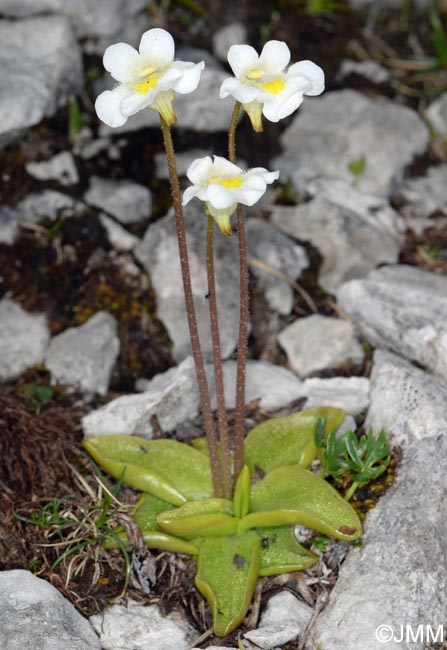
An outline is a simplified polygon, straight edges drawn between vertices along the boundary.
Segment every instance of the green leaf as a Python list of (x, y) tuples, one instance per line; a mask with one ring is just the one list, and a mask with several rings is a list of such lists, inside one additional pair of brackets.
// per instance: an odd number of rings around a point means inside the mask
[(260, 563), (260, 541), (257, 534), (250, 532), (238, 537), (232, 536), (195, 540), (195, 544), (200, 547), (197, 563), (196, 586), (208, 602), (212, 612), (214, 627), (214, 634), (220, 637), (224, 637), (231, 633), (242, 621), (245, 616), (251, 601), (259, 571)]
[(353, 174), (354, 178), (354, 183), (357, 184), (360, 180), (365, 170), (366, 166), (366, 159), (364, 155), (359, 158), (348, 163), (348, 167), (349, 171)]
[(267, 576), (296, 571), (303, 570), (313, 565), (320, 557), (301, 546), (298, 542), (294, 534), (294, 529), (291, 525), (282, 527), (258, 528), (254, 531), (259, 535), (261, 541), (260, 550), (260, 565), (259, 576)]
[(157, 518), (157, 523), (160, 529), (169, 534), (186, 538), (231, 535), (236, 533), (238, 520), (233, 515), (233, 505), (231, 501), (218, 498), (209, 499), (189, 502), (178, 508), (159, 514)]
[(248, 466), (245, 465), (240, 474), (236, 482), (233, 500), (233, 504), (234, 516), (239, 518), (244, 516), (249, 512), (251, 484), (250, 473)]
[(148, 440), (133, 436), (109, 435), (84, 440), (83, 445), (98, 464), (116, 478), (122, 478), (125, 483), (139, 490), (150, 493), (161, 499), (178, 506), (190, 500), (203, 499), (212, 496), (213, 491), (209, 461), (204, 454), (185, 444), (166, 439)]
[(262, 480), (253, 486), (252, 491), (250, 513), (239, 521), (238, 532), (242, 533), (250, 528), (301, 524), (325, 534), (349, 541), (356, 539), (361, 535), (361, 523), (355, 511), (331, 485), (313, 473), (299, 466), (283, 467), (273, 470)]
[(244, 460), (252, 473), (259, 468), (265, 473), (277, 467), (298, 464), (307, 468), (317, 455), (317, 449), (314, 438), (316, 425), (319, 419), (325, 419), (325, 434), (332, 430), (337, 429), (344, 420), (345, 412), (341, 409), (329, 407), (322, 407), (303, 411), (286, 416), (268, 420), (255, 427), (246, 437), (244, 447)]
[(148, 493), (143, 493), (140, 497), (136, 504), (136, 510), (131, 514), (132, 518), (137, 524), (141, 530), (159, 530), (157, 523), (157, 517), (160, 513), (174, 509), (175, 506)]

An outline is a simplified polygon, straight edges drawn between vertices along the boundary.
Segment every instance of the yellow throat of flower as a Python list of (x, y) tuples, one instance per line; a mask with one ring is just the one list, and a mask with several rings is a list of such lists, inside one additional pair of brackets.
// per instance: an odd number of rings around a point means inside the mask
[(223, 186), (228, 189), (232, 189), (241, 187), (243, 185), (243, 181), (241, 177), (224, 178), (216, 177), (212, 177), (208, 183), (214, 183), (219, 184)]
[(278, 78), (273, 80), (259, 84), (260, 87), (268, 93), (276, 95), (285, 90), (286, 86), (285, 82), (280, 78)]
[(142, 69), (139, 75), (140, 77), (144, 77), (142, 81), (135, 83), (133, 87), (135, 91), (141, 94), (146, 94), (155, 87), (156, 87), (159, 79), (160, 75), (156, 73), (156, 69), (151, 66), (147, 66)]

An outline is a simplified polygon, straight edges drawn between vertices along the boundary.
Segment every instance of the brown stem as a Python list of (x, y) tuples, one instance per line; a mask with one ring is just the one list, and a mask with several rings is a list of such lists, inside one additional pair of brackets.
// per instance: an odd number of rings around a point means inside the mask
[(165, 122), (160, 116), (164, 145), (166, 154), (176, 222), (177, 235), (187, 317), (189, 327), (191, 344), (195, 365), (204, 423), (205, 432), (208, 443), (215, 497), (223, 497), (223, 486), (222, 469), (219, 458), (216, 433), (214, 426), (209, 393), (199, 336), (192, 289), (185, 229), (178, 177), (176, 167), (174, 150), (169, 126)]
[(246, 245), (244, 215), (240, 203), (237, 207), (237, 228), (239, 244), (240, 284), (240, 305), (239, 336), (237, 352), (236, 402), (235, 415), (234, 438), (234, 471), (235, 477), (239, 476), (244, 464), (245, 407), (245, 391), (246, 369), (247, 347), (249, 312), (248, 279), (247, 250)]
[(226, 414), (226, 409), (224, 383), (218, 317), (217, 301), (215, 281), (214, 256), (214, 221), (212, 217), (208, 215), (207, 232), (207, 242), (206, 255), (210, 322), (213, 352), (214, 370), (217, 404), (218, 427), (221, 450), (224, 491), (224, 497), (231, 500), (232, 492), (232, 485), (229, 432)]
[[(244, 459), (245, 411), (245, 387), (249, 308), (248, 285), (248, 272), (244, 217), (242, 207), (237, 205), (237, 228), (239, 244), (240, 284), (240, 304), (239, 333), (237, 359), (236, 400), (234, 434), (234, 474), (236, 479), (243, 467)], [(238, 116), (241, 108), (241, 103), (236, 101), (231, 120), (228, 144), (229, 158), (232, 163), (236, 163), (236, 148), (235, 139)]]

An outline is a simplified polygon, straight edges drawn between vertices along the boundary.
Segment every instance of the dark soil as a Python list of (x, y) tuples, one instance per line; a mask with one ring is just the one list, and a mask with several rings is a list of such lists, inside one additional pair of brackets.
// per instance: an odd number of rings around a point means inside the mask
[[(82, 512), (90, 500), (77, 475), (81, 475), (93, 491), (97, 488), (89, 462), (81, 450), (81, 416), (104, 399), (85, 405), (79, 395), (67, 394), (62, 387), (49, 389), (49, 377), (44, 368), (34, 368), (16, 380), (0, 386), (0, 569), (27, 568), (51, 581), (86, 615), (98, 612), (123, 593), (126, 565), (120, 550), (106, 551), (94, 543), (76, 561), (77, 574), (70, 567), (70, 557), (52, 569), (64, 546), (42, 546), (64, 540), (48, 527), (23, 522), (23, 518), (35, 518), (45, 505), (59, 499), (56, 511)], [(132, 391), (136, 377), (149, 378), (173, 365), (168, 337), (156, 314), (155, 299), (148, 276), (142, 271), (136, 276), (128, 275), (110, 245), (94, 209), (75, 218), (43, 221), (37, 230), (23, 229), (15, 246), (0, 246), (0, 298), (9, 294), (26, 309), (46, 312), (52, 334), (82, 323), (101, 308), (118, 318), (121, 349), (107, 400), (119, 393)], [(431, 26), (424, 12), (353, 12), (340, 1), (341, 11), (306, 13), (306, 1), (290, 0), (229, 3), (222, 0), (186, 1), (171, 2), (166, 14), (153, 3), (151, 10), (154, 22), (169, 29), (179, 43), (210, 49), (212, 34), (219, 26), (240, 19), (248, 28), (250, 42), (259, 49), (268, 39), (286, 40), (292, 51), (292, 60), (311, 58), (325, 69), (329, 89), (338, 88), (335, 75), (343, 58), (372, 58), (391, 70), (391, 81), (379, 89), (362, 78), (352, 77), (342, 83), (372, 95), (382, 94), (414, 108), (422, 108), (445, 89), (447, 78), (446, 66), (436, 65)], [(167, 211), (170, 201), (167, 182), (155, 179), (153, 155), (163, 149), (159, 130), (147, 130), (125, 136), (121, 160), (111, 160), (104, 151), (89, 161), (77, 160), (82, 180), (70, 193), (80, 200), (92, 174), (115, 179), (130, 178), (149, 185), (156, 199), (150, 220), (133, 228), (137, 235)], [(25, 171), (26, 159), (46, 158), (71, 146), (67, 108), (29, 132), (22, 142), (0, 152), (0, 194), (11, 207), (31, 192), (45, 188), (60, 189), (57, 184), (36, 182)], [(164, 553), (157, 558), (157, 581), (150, 594), (144, 593), (134, 575), (126, 595), (145, 602), (159, 602), (167, 611), (180, 608), (201, 633), (212, 627), (208, 609), (193, 586), (194, 561)], [(308, 571), (262, 580), (257, 605), (278, 590), (288, 588), (310, 604), (320, 606), (335, 580), (347, 546), (330, 544), (318, 565)], [(447, 232), (445, 215), (433, 215), (433, 226), (418, 236), (409, 230), (399, 261), (438, 273), (447, 273)], [(250, 340), (250, 356), (286, 363), (271, 334), (276, 316), (269, 312), (262, 293), (252, 280), (250, 287), (253, 328)], [(321, 259), (317, 251), (306, 244), (312, 266), (297, 281), (304, 291), (296, 291), (294, 310), (289, 320), (316, 312), (328, 315), (338, 313), (334, 299), (319, 287), (317, 279)], [(238, 150), (241, 157), (268, 168), (270, 158), (279, 151), (279, 135), (288, 123), (266, 124), (262, 138), (252, 132), (245, 118), (238, 132)], [(178, 152), (193, 147), (210, 148), (223, 155), (226, 150), (226, 134), (194, 134), (180, 129), (173, 134)], [(397, 449), (387, 474), (355, 497), (354, 502), (362, 514), (370, 508), (392, 480), (399, 453)], [(447, 143), (441, 137), (432, 141), (430, 151), (409, 170), (410, 175), (447, 160)], [(89, 83), (80, 102), (83, 119), (96, 132), (98, 122), (93, 110), (93, 90)], [(369, 375), (372, 351), (367, 345), (366, 359), (362, 367), (347, 366), (326, 374)], [(253, 405), (247, 411), (247, 429), (268, 416)], [(201, 430), (200, 418), (191, 427), (177, 433), (185, 439)], [(87, 71), (101, 65), (98, 57), (86, 58)], [(136, 497), (124, 489), (118, 498), (130, 504)], [(421, 70), (420, 59), (431, 59), (430, 65)], [(236, 634), (224, 642), (234, 647)], [(285, 187), (282, 200), (292, 202)], [(248, 626), (257, 620), (249, 615)], [(305, 580), (316, 578), (310, 587)], [(331, 568), (328, 577), (322, 569)]]

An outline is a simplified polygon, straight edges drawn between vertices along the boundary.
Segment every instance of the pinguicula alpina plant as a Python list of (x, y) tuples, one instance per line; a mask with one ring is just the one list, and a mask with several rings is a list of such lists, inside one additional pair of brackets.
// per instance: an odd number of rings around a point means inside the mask
[[(226, 636), (241, 623), (250, 605), (257, 578), (307, 568), (319, 558), (298, 543), (293, 531), (297, 523), (342, 540), (353, 541), (361, 535), (361, 522), (350, 504), (326, 480), (307, 469), (317, 457), (321, 458), (324, 441), (344, 420), (343, 410), (327, 407), (304, 411), (263, 422), (245, 435), (245, 377), (248, 325), (248, 274), (243, 205), (254, 205), (279, 174), (260, 167), (246, 171), (236, 165), (235, 135), (239, 111), (242, 105), (250, 117), (255, 130), (261, 130), (261, 113), (273, 122), (289, 115), (301, 104), (304, 94), (320, 94), (324, 86), (323, 70), (307, 60), (287, 68), (291, 54), (285, 44), (274, 40), (264, 46), (260, 58), (250, 46), (240, 45), (230, 48), (229, 61), (237, 78), (224, 81), (220, 96), (234, 95), (236, 102), (229, 130), (229, 160), (216, 156), (194, 161), (186, 173), (192, 184), (181, 197), (170, 128), (176, 121), (172, 102), (176, 92), (185, 93), (195, 90), (204, 64), (175, 62), (173, 38), (162, 29), (152, 29), (142, 36), (139, 52), (122, 43), (109, 47), (104, 56), (104, 66), (120, 84), (99, 96), (95, 107), (100, 118), (112, 127), (124, 123), (128, 116), (146, 107), (159, 111), (170, 177), (188, 324), (201, 402), (205, 436), (184, 444), (171, 439), (146, 440), (135, 436), (111, 435), (84, 440), (84, 445), (96, 462), (112, 475), (143, 493), (133, 514), (148, 547), (194, 555), (197, 562), (196, 585), (211, 607), (215, 635)], [(240, 271), (240, 305), (235, 422), (231, 433), (227, 421), (216, 298), (213, 245), (216, 222), (223, 236), (233, 235), (231, 218), (236, 213)], [(217, 399), (217, 432), (214, 423), (194, 304), (182, 207), (195, 197), (203, 201), (207, 221), (207, 244), (206, 257), (210, 318)]]

